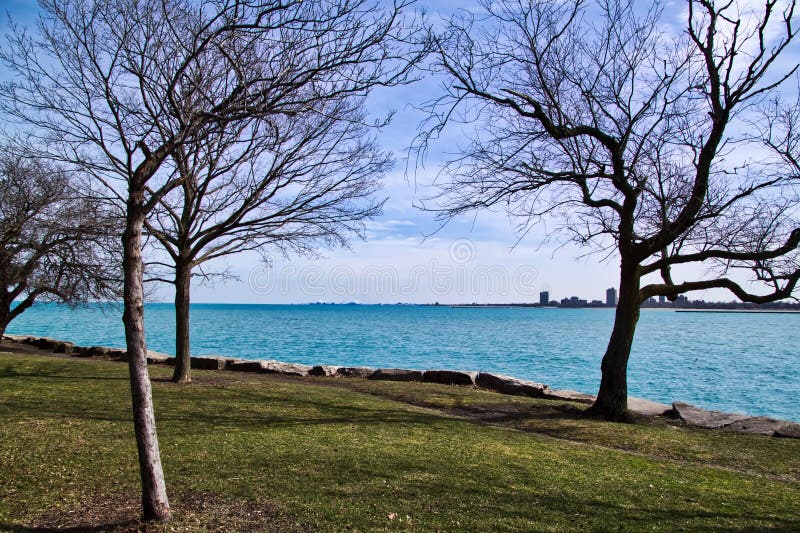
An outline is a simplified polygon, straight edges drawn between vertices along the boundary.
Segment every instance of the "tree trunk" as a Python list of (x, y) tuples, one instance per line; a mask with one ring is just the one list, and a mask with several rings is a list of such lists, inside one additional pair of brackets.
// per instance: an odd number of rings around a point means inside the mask
[(601, 382), (597, 398), (586, 414), (600, 415), (610, 421), (626, 421), (630, 419), (627, 409), (627, 367), (641, 304), (639, 290), (640, 281), (636, 264), (627, 264), (624, 260), (621, 269), (619, 296), (613, 329), (601, 366), (602, 373)]
[(175, 286), (176, 290), (175, 298), (176, 342), (176, 361), (172, 381), (178, 383), (187, 383), (191, 381), (190, 368), (190, 292), (191, 266), (179, 260), (176, 264)]
[(123, 236), (124, 304), (123, 322), (124, 322), (128, 356), (134, 425), (138, 451), (142, 489), (143, 518), (147, 521), (154, 520), (168, 520), (171, 516), (161, 462), (154, 415), (151, 386), (147, 367), (144, 322), (143, 262), (141, 253), (142, 231), (145, 215), (142, 205), (143, 190), (130, 190), (127, 208), (126, 228)]
[(9, 313), (4, 310), (0, 310), (0, 339), (1, 341), (5, 333), (7, 327), (10, 321), (9, 317)]

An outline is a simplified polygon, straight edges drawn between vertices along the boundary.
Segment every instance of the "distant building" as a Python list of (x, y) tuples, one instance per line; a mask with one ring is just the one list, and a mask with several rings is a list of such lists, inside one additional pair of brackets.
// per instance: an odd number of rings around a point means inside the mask
[(616, 289), (612, 287), (606, 290), (606, 305), (612, 307), (616, 306), (617, 302), (617, 293)]
[(662, 295), (660, 295), (658, 300), (659, 304), (666, 304), (666, 296)]
[(549, 292), (547, 291), (541, 291), (540, 293), (540, 297), (539, 304), (543, 306), (548, 306), (550, 303), (549, 296)]

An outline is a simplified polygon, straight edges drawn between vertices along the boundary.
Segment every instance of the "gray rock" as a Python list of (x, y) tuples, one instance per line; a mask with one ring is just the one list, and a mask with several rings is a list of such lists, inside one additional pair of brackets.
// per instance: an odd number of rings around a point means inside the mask
[(230, 363), (228, 368), (233, 371), (261, 373), (266, 371), (266, 361), (243, 360), (243, 361), (234, 362)]
[(737, 432), (756, 434), (771, 436), (783, 426), (787, 423), (786, 422), (767, 417), (760, 416), (756, 417), (752, 417), (737, 421), (725, 427), (725, 429)]
[(479, 372), (475, 382), (477, 386), (497, 392), (504, 393), (506, 384), (507, 382), (515, 380), (513, 377), (504, 375), (492, 374), (493, 373)]
[(54, 351), (56, 353), (73, 354), (75, 351), (75, 344), (70, 342), (60, 342), (55, 346)]
[(111, 349), (106, 353), (107, 357), (115, 359), (121, 361), (128, 361), (128, 355), (126, 350), (120, 349)]
[(227, 357), (226, 362), (225, 370), (234, 370), (233, 366), (238, 363), (248, 362), (247, 360), (243, 359), (232, 358), (228, 358)]
[(170, 356), (166, 354), (149, 350), (148, 349), (146, 357), (148, 364), (168, 364), (169, 359), (175, 359)]
[(300, 364), (275, 361), (267, 361), (263, 372), (269, 373), (273, 373), (285, 375), (302, 376), (307, 376), (312, 368), (312, 366)]
[(342, 377), (346, 377), (367, 378), (371, 376), (375, 371), (375, 369), (367, 367), (338, 367), (336, 371), (336, 375)]
[(425, 370), (423, 378), (425, 382), (436, 383), (450, 385), (474, 385), (477, 376), (477, 372), (442, 370)]
[(190, 364), (192, 369), (213, 370), (224, 370), (226, 367), (227, 359), (219, 356), (203, 356), (201, 357), (190, 357)]
[(748, 418), (753, 418), (743, 414), (727, 413), (718, 411), (706, 410), (681, 402), (673, 402), (673, 411), (680, 419), (692, 425), (711, 429), (724, 427), (744, 420)]
[(55, 350), (62, 341), (46, 337), (36, 337), (31, 339), (30, 344), (44, 350)]
[(510, 376), (482, 372), (477, 375), (475, 382), (477, 386), (505, 394), (532, 397), (544, 397), (549, 390), (548, 386), (544, 384), (530, 381), (521, 380)]
[(627, 405), (629, 411), (639, 414), (650, 416), (661, 416), (668, 412), (671, 412), (672, 408), (670, 405), (660, 403), (640, 398), (629, 397)]
[(314, 376), (323, 376), (328, 377), (337, 375), (338, 368), (340, 367), (328, 365), (316, 365), (309, 371), (309, 375)]
[(93, 356), (108, 355), (113, 348), (106, 347), (102, 346), (92, 346), (87, 349), (87, 353), (89, 356)]
[(553, 399), (564, 400), (582, 403), (590, 404), (594, 402), (596, 398), (595, 396), (571, 390), (554, 390), (548, 391), (543, 395), (544, 398)]
[(369, 377), (369, 379), (393, 381), (401, 381), (405, 382), (418, 381), (423, 381), (424, 375), (423, 371), (406, 369), (398, 369), (394, 368), (386, 369), (381, 368), (373, 372)]
[(800, 438), (800, 424), (790, 422), (783, 425), (774, 432), (773, 436), (781, 438), (793, 438), (797, 439)]

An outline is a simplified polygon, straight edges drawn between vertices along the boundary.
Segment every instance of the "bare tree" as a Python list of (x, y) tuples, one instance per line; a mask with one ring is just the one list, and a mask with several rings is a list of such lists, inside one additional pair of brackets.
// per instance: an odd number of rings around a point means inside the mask
[(627, 418), (627, 364), (642, 301), (660, 294), (674, 300), (681, 292), (725, 288), (744, 301), (760, 303), (791, 297), (800, 278), (797, 174), (764, 150), (763, 144), (748, 133), (755, 109), (797, 71), (797, 61), (788, 48), (795, 38), (795, 2), (767, 1), (757, 13), (732, 1), (717, 6), (713, 0), (688, 0), (684, 31), (672, 31), (659, 6), (636, 6), (628, 0), (573, 1), (502, 0), (483, 3), (485, 15), (455, 17), (437, 40), (436, 69), (448, 78), (446, 94), (431, 104), (431, 113), (418, 147), (422, 152), (447, 123), (479, 123), (469, 145), (443, 168), (433, 206), (444, 220), (475, 209), (502, 208), (518, 219), (522, 234), (541, 221), (557, 227), (550, 236), (567, 236), (620, 262), (619, 299), (613, 329), (602, 363), (602, 377), (598, 397), (589, 411), (615, 421)]
[(78, 192), (66, 173), (52, 164), (14, 154), (6, 145), (0, 148), (0, 338), (4, 333), (8, 324), (39, 300), (71, 304), (85, 303), (89, 301), (115, 299), (119, 294), (115, 289), (119, 284), (114, 251), (119, 230), (119, 222), (103, 203)]
[(253, 117), (290, 117), (339, 95), (364, 95), (371, 87), (391, 84), (406, 77), (415, 60), (405, 46), (412, 33), (401, 15), (405, 1), (386, 8), (362, 0), (320, 1), (213, 0), (197, 3), (165, 0), (41, 0), (42, 17), (34, 34), (14, 27), (1, 57), (15, 79), (0, 86), (0, 104), (7, 115), (23, 124), (47, 156), (78, 167), (102, 183), (125, 209), (126, 221), (123, 235), (124, 313), (134, 420), (142, 482), (143, 517), (147, 520), (171, 517), (161, 463), (146, 358), (143, 291), (142, 238), (145, 219), (168, 192), (181, 184), (182, 174), (173, 172), (171, 156), (182, 147), (224, 130), (233, 122)]
[(346, 245), (348, 237), (363, 235), (363, 220), (379, 214), (382, 203), (370, 198), (380, 185), (379, 179), (391, 166), (392, 161), (368, 136), (369, 129), (364, 121), (363, 97), (336, 96), (288, 117), (280, 116), (244, 121), (193, 143), (176, 148), (171, 157), (180, 180), (179, 188), (163, 196), (146, 223), (147, 230), (168, 253), (174, 278), (160, 278), (175, 285), (176, 337), (176, 364), (173, 377), (174, 382), (190, 382), (190, 283), (194, 271), (207, 280), (216, 274), (202, 268), (207, 261), (248, 250), (312, 253), (318, 245)]

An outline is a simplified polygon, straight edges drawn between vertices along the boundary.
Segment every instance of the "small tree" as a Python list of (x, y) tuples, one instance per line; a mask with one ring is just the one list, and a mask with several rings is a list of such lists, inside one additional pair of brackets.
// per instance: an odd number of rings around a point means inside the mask
[[(758, 14), (729, 1), (719, 6), (711, 0), (688, 0), (685, 32), (666, 32), (659, 5), (644, 7), (622, 0), (552, 2), (545, 0), (484, 2), (485, 16), (454, 18), (437, 41), (436, 70), (448, 77), (447, 94), (431, 104), (431, 116), (421, 140), (421, 149), (449, 122), (479, 123), (469, 145), (445, 167), (436, 197), (444, 220), (477, 209), (501, 206), (518, 219), (523, 232), (538, 222), (548, 221), (578, 242), (617, 257), (620, 262), (619, 298), (613, 329), (602, 363), (602, 377), (598, 396), (590, 411), (615, 421), (627, 418), (627, 364), (642, 301), (660, 294), (672, 299), (687, 291), (725, 288), (744, 301), (761, 303), (791, 297), (800, 277), (797, 173), (768, 154), (750, 132), (757, 107), (798, 69), (787, 47), (795, 40), (794, 2), (767, 1)], [(750, 284), (728, 274), (738, 271), (751, 272)], [(706, 268), (703, 275), (684, 267), (693, 264)]]
[(201, 270), (205, 262), (248, 250), (312, 253), (317, 245), (345, 245), (349, 236), (362, 234), (364, 220), (380, 213), (381, 203), (370, 199), (379, 186), (379, 178), (391, 167), (391, 160), (367, 135), (361, 96), (332, 95), (328, 100), (299, 111), (290, 117), (275, 116), (268, 119), (248, 120), (176, 149), (171, 156), (181, 186), (162, 197), (146, 224), (147, 230), (168, 253), (175, 278), (160, 280), (174, 283), (176, 320), (176, 364), (173, 377), (174, 382), (190, 382), (190, 283), (194, 271), (207, 278), (214, 274)]
[(76, 304), (96, 300), (114, 299), (119, 293), (114, 290), (119, 282), (113, 253), (120, 225), (102, 203), (79, 194), (64, 171), (52, 164), (15, 154), (6, 146), (0, 149), (0, 337), (4, 334), (8, 324), (39, 300)]
[(173, 172), (170, 156), (241, 121), (256, 117), (288, 119), (338, 96), (363, 96), (372, 86), (389, 85), (406, 77), (418, 55), (407, 53), (408, 40), (416, 32), (406, 27), (400, 11), (407, 5), (401, 1), (386, 9), (362, 0), (302, 0), (277, 1), (214, 0), (199, 3), (174, 0), (41, 0), (42, 15), (35, 35), (14, 27), (0, 56), (15, 79), (0, 85), (0, 105), (7, 115), (25, 125), (46, 156), (72, 165), (105, 185), (126, 213), (123, 235), (124, 319), (129, 364), (133, 413), (142, 485), (143, 516), (147, 521), (171, 517), (156, 432), (151, 387), (146, 362), (142, 246), (145, 219), (167, 193), (180, 185), (183, 175)]

